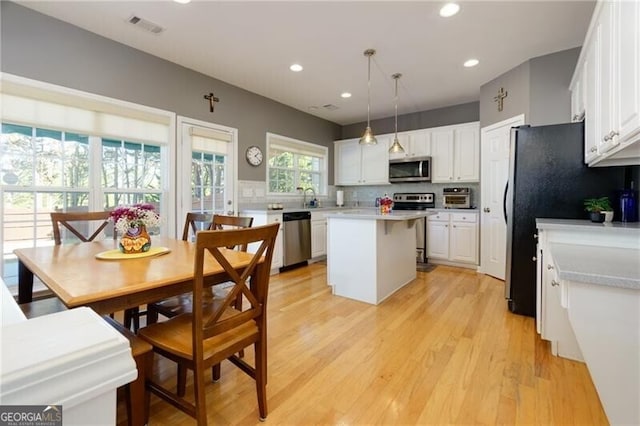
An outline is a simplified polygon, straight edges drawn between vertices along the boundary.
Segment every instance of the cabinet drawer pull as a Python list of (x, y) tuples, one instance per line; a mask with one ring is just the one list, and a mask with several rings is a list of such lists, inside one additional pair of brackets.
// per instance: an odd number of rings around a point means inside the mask
[(555, 287), (555, 286), (559, 286), (560, 283), (554, 280), (552, 280), (551, 283), (551, 285)]
[(553, 270), (554, 268), (554, 266), (550, 264), (547, 265), (547, 270)]

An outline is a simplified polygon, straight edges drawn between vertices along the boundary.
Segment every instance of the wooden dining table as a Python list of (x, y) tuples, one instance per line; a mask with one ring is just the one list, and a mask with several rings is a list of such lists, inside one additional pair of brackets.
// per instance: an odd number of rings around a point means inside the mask
[[(107, 314), (142, 305), (192, 291), (192, 283), (194, 275), (195, 244), (175, 238), (153, 237), (153, 247), (165, 247), (169, 251), (163, 254), (149, 257), (111, 260), (98, 259), (96, 255), (118, 248), (115, 240), (104, 240), (74, 244), (17, 249), (13, 251), (19, 260), (19, 286), (18, 303), (27, 303), (32, 301), (33, 291), (33, 277), (36, 276), (69, 308), (84, 306), (90, 307), (100, 314)], [(205, 285), (214, 285), (228, 280), (228, 276), (214, 258), (207, 255), (204, 267)], [(242, 269), (251, 261), (253, 254), (238, 251), (223, 249), (224, 254), (234, 268)], [(259, 264), (256, 271), (257, 276), (261, 276), (260, 269), (263, 265)]]

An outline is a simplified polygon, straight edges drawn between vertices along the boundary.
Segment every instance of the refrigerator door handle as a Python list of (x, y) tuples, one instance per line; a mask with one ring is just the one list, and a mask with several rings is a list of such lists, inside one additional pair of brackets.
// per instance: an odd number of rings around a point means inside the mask
[(505, 185), (505, 187), (503, 197), (503, 214), (505, 222), (506, 225), (508, 223), (507, 216), (507, 205), (506, 207), (508, 188), (509, 182), (507, 181)]

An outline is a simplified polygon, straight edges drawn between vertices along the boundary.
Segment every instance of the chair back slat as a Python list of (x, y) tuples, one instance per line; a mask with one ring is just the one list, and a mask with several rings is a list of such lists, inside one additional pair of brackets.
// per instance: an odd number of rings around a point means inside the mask
[[(213, 218), (213, 227), (210, 229), (222, 230), (227, 229), (231, 229), (248, 228), (252, 226), (253, 222), (253, 217), (229, 216), (215, 214)], [(240, 251), (247, 251), (247, 244), (238, 246)], [(237, 247), (226, 247), (230, 249), (234, 249)]]
[[(240, 325), (245, 322), (255, 320), (259, 327), (263, 327), (268, 283), (274, 247), (279, 225), (279, 223), (258, 227), (227, 230), (201, 231), (197, 233), (196, 242), (196, 252), (194, 268), (193, 301), (193, 342), (195, 351), (197, 345), (202, 345), (203, 340)], [(215, 260), (222, 267), (233, 283), (234, 287), (222, 302), (207, 309), (207, 319), (203, 319), (203, 305), (206, 300), (203, 295), (204, 283), (203, 273), (205, 264)], [(252, 243), (260, 243), (260, 248), (252, 257), (250, 262), (238, 273), (231, 265), (225, 256), (233, 256), (234, 252), (226, 248), (230, 246), (246, 246)], [(245, 295), (249, 303), (249, 307), (243, 311), (235, 310), (231, 305), (239, 294)], [(263, 261), (262, 268), (256, 268)], [(259, 270), (261, 275), (257, 276)]]
[(190, 229), (194, 237), (198, 231), (203, 230), (209, 230), (213, 229), (213, 215), (206, 213), (201, 213), (189, 212), (186, 216), (185, 223), (183, 229), (182, 240), (187, 241), (191, 240), (189, 239)]
[[(54, 241), (56, 245), (62, 245), (62, 237), (61, 226), (73, 234), (82, 242), (89, 242), (94, 240), (110, 223), (110, 211), (101, 211), (99, 212), (56, 212), (50, 213), (53, 229)], [(93, 233), (89, 237), (78, 229), (82, 224), (86, 224), (90, 222), (101, 222)], [(117, 233), (115, 229), (115, 224), (113, 224), (113, 239), (117, 239)]]

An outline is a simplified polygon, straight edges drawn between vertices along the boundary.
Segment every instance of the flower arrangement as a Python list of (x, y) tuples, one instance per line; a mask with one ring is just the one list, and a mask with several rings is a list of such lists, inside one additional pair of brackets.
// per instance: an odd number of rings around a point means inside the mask
[(380, 199), (380, 207), (381, 213), (386, 214), (391, 212), (393, 204), (393, 200), (392, 199), (385, 195), (384, 197)]
[(114, 209), (110, 215), (115, 224), (116, 230), (122, 235), (127, 234), (131, 228), (139, 228), (142, 226), (149, 227), (153, 227), (158, 225), (160, 221), (159, 215), (154, 210), (154, 206), (147, 203), (140, 203), (129, 206), (120, 206)]

